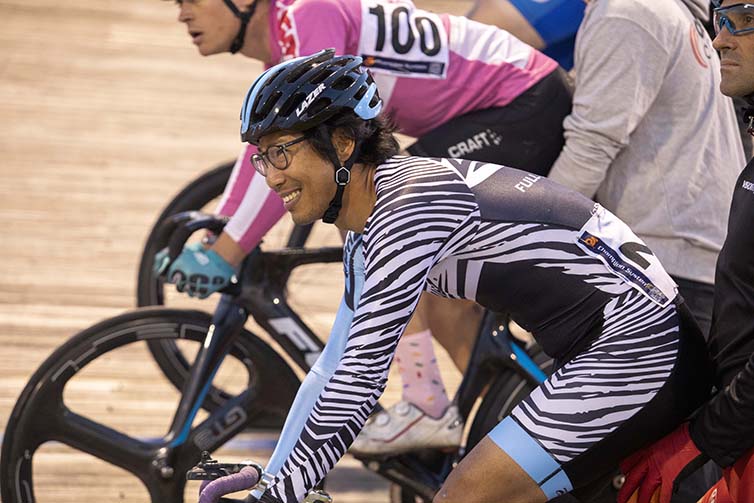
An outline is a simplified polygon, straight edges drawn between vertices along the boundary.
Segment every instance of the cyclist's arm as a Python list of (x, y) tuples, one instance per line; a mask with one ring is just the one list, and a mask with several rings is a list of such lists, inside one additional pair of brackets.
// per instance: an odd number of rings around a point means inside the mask
[(701, 451), (711, 457), (721, 467), (731, 466), (742, 455), (754, 446), (754, 353), (743, 369), (734, 378), (728, 386), (718, 394), (706, 405), (702, 409), (691, 425), (690, 431), (692, 439), (697, 445)]
[[(663, 82), (670, 54), (650, 34), (629, 19), (604, 17), (581, 27), (577, 49), (576, 87), (574, 92), (572, 112), (564, 121), (566, 143), (549, 176), (555, 181), (578, 191), (591, 199), (604, 179), (611, 164), (621, 150), (628, 145), (630, 137), (655, 99)], [(636, 67), (636, 54), (642, 54), (640, 68)]]
[[(402, 200), (395, 204), (378, 202), (377, 207), (390, 207), (383, 212), (373, 212), (365, 239), (365, 278), (361, 297), (356, 308), (345, 349), (333, 375), (324, 387), (302, 429), (300, 437), (262, 500), (289, 503), (299, 500), (330, 471), (358, 434), (374, 408), (385, 387), (389, 368), (398, 342), (418, 302), (429, 271), (449, 235), (458, 228), (459, 222), (468, 214), (469, 206), (450, 201), (446, 205), (448, 214), (427, 216), (425, 212), (418, 216), (416, 206)], [(401, 189), (396, 196), (406, 196)]]
[(345, 350), (348, 334), (354, 315), (354, 305), (358, 304), (364, 280), (364, 257), (360, 237), (353, 235), (345, 241), (344, 262), (347, 281), (343, 298), (325, 348), (301, 385), (287, 417), (278, 442), (266, 468), (268, 480), (278, 474), (299, 438), (305, 423), (325, 386), (335, 372)]
[(542, 49), (546, 47), (546, 42), (520, 10), (519, 10), (507, 0), (477, 0), (472, 8), (466, 15), (467, 18), (486, 24), (497, 26), (509, 32), (527, 44), (537, 49)]
[(737, 181), (730, 210), (728, 233), (717, 263), (714, 315), (710, 337), (710, 346), (716, 359), (720, 391), (700, 412), (692, 423), (690, 430), (691, 436), (702, 452), (708, 455), (723, 467), (729, 466), (754, 445), (754, 319), (754, 235), (751, 231), (751, 220), (754, 215), (754, 198), (746, 185), (754, 173), (754, 160), (743, 171)]

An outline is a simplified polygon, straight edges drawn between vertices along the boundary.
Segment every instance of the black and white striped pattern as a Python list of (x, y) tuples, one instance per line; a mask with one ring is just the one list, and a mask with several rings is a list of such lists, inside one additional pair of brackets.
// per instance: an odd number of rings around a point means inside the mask
[[(594, 326), (595, 317), (606, 317), (606, 332), (594, 348), (594, 352), (626, 352), (627, 360), (643, 351), (627, 347), (637, 341), (651, 341), (651, 353), (656, 357), (656, 317), (667, 316), (667, 341), (673, 340), (672, 310), (661, 310), (602, 264), (576, 246), (579, 228), (590, 216), (591, 201), (578, 199), (576, 207), (563, 208), (563, 213), (586, 215), (573, 226), (565, 225), (558, 211), (550, 212), (553, 220), (527, 219), (525, 210), (514, 222), (482, 217), (495, 203), (496, 187), (514, 183), (523, 171), (466, 161), (397, 157), (378, 167), (375, 176), (377, 203), (361, 237), (350, 235), (346, 247), (347, 258), (363, 243), (365, 258), (365, 281), (340, 363), (317, 401), (294, 448), (267, 493), (278, 501), (297, 502), (331, 469), (359, 433), (385, 387), (388, 371), (397, 343), (424, 289), (449, 297), (472, 299), (496, 309), (512, 306), (543, 340), (566, 338), (550, 347), (571, 347), (575, 339), (585, 336), (584, 325)], [(517, 210), (529, 207), (541, 214), (542, 201), (533, 195), (518, 195)], [(563, 456), (573, 455), (581, 447), (555, 446)], [(602, 428), (611, 427), (625, 416), (615, 413)], [(538, 409), (549, 410), (535, 400), (530, 407), (532, 417)], [(628, 409), (644, 400), (644, 396), (627, 399)], [(572, 379), (568, 369), (557, 379)], [(507, 298), (502, 294), (504, 284), (512, 291)], [(574, 365), (591, 365), (590, 357)], [(662, 378), (659, 372), (648, 379), (653, 382)], [(536, 282), (526, 280), (536, 274)], [(648, 333), (640, 332), (646, 323)]]
[(675, 365), (678, 347), (679, 323), (675, 305), (671, 304), (662, 309), (637, 292), (632, 291), (606, 305), (603, 332), (588, 348), (562, 367), (518, 405), (511, 414), (518, 423), (563, 465), (606, 437), (645, 406), (663, 386)]

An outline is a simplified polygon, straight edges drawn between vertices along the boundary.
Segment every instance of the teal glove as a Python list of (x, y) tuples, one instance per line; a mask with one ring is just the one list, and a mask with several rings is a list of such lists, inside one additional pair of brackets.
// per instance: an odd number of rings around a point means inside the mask
[[(170, 266), (167, 273), (167, 282), (176, 284), (176, 289), (181, 292), (186, 292), (189, 296), (203, 299), (234, 282), (236, 272), (235, 268), (214, 251), (204, 249), (201, 243), (195, 243), (186, 246)], [(163, 251), (155, 255), (155, 268), (157, 272), (164, 270), (167, 259), (167, 253), (162, 257)]]

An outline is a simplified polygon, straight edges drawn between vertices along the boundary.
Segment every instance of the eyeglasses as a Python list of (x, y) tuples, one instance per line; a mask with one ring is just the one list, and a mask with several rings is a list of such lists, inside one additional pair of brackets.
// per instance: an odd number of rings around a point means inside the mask
[(266, 177), (270, 166), (274, 167), (279, 170), (284, 170), (290, 165), (291, 155), (288, 151), (288, 148), (294, 145), (309, 139), (310, 135), (307, 134), (285, 143), (273, 145), (267, 148), (264, 152), (260, 151), (251, 155), (250, 159), (253, 166), (257, 172)]
[(714, 9), (713, 20), (716, 34), (719, 34), (725, 27), (731, 35), (741, 35), (747, 33), (754, 32), (754, 4), (744, 3), (740, 3), (726, 7), (722, 7)]

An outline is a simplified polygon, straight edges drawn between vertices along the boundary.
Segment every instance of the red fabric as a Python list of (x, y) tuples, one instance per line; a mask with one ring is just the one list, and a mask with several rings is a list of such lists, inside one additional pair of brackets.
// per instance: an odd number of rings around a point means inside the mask
[(738, 460), (732, 467), (725, 469), (723, 478), (708, 491), (699, 503), (749, 503), (754, 502), (754, 448)]
[(681, 426), (655, 443), (635, 453), (621, 463), (621, 469), (626, 476), (626, 480), (618, 496), (618, 503), (626, 503), (638, 489), (637, 503), (649, 503), (654, 493), (659, 490), (659, 503), (669, 503), (671, 498), (675, 480), (684, 468), (699, 457), (701, 453), (689, 436), (688, 423), (683, 423)]

